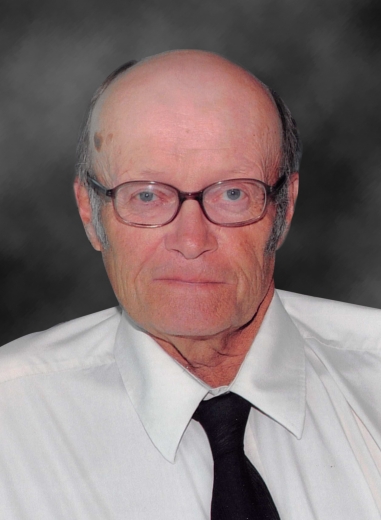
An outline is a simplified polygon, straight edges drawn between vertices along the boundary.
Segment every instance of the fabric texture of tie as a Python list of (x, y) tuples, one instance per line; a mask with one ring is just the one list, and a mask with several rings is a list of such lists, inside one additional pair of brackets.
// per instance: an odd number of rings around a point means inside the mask
[(211, 509), (211, 520), (280, 520), (278, 512), (267, 487), (261, 476), (245, 455), (243, 445), (244, 435), (251, 404), (243, 398), (233, 393), (229, 393), (201, 402), (193, 416), (193, 418), (200, 423), (206, 432), (210, 445), (214, 461), (214, 479)]

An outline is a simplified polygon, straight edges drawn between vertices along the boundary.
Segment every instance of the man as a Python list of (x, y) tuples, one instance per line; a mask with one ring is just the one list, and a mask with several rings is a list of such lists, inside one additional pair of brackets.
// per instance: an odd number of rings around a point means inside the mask
[[(275, 251), (283, 242), (292, 218), (297, 196), (300, 147), (294, 121), (280, 99), (248, 72), (216, 55), (197, 51), (175, 51), (124, 66), (109, 77), (94, 98), (82, 138), (75, 195), (89, 241), (100, 252), (120, 307), (91, 315), (21, 339), (2, 348), (0, 368), (1, 519), (195, 519), (250, 518), (375, 520), (381, 518), (381, 415), (380, 348), (381, 316), (379, 311), (282, 292), (275, 292), (273, 278)], [(245, 455), (239, 441), (221, 455), (218, 436), (228, 437), (239, 422), (244, 442)], [(223, 426), (233, 416), (232, 426)]]

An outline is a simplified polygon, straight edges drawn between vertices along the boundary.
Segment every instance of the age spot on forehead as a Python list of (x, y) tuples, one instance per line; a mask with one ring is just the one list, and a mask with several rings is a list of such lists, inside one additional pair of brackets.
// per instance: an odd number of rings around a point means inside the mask
[(106, 138), (106, 144), (109, 144), (113, 139), (113, 133), (109, 133)]
[(94, 136), (94, 144), (97, 151), (99, 152), (102, 146), (103, 140), (103, 138), (101, 134), (97, 132), (96, 132)]

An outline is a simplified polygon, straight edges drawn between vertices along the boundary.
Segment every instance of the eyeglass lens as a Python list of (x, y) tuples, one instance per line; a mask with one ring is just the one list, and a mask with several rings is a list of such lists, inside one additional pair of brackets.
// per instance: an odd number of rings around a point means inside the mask
[[(229, 180), (211, 185), (203, 191), (202, 202), (205, 213), (209, 219), (218, 224), (232, 224), (260, 218), (266, 205), (266, 190), (262, 184), (253, 180)], [(162, 225), (170, 221), (177, 212), (180, 204), (179, 195), (176, 189), (165, 184), (141, 182), (137, 181), (121, 185), (115, 195), (115, 208), (122, 219), (128, 223), (142, 225)]]

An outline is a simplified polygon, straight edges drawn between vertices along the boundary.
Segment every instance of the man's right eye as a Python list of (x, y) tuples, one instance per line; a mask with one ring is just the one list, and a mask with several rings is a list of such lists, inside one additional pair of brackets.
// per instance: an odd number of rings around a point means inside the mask
[(149, 191), (144, 191), (137, 194), (138, 199), (143, 202), (152, 202), (154, 199), (155, 201), (156, 196), (153, 192)]

